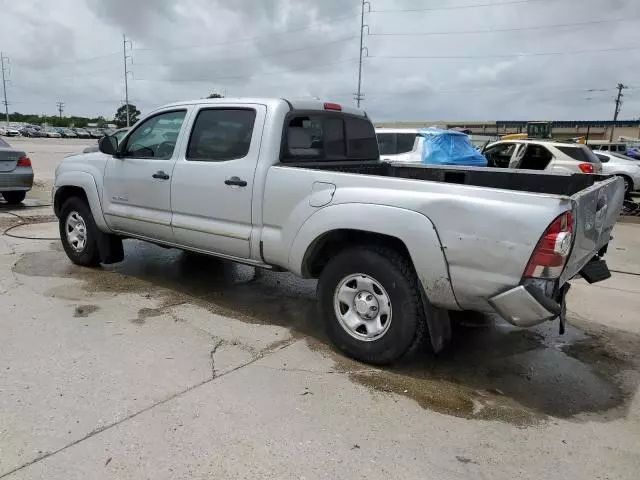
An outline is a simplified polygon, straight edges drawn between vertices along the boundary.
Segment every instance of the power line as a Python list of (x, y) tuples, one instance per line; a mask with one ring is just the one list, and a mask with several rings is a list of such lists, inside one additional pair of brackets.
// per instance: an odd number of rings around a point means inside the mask
[(618, 92), (617, 97), (615, 101), (615, 108), (612, 128), (610, 134), (609, 142), (613, 141), (614, 132), (622, 104), (622, 99), (624, 96), (621, 92), (628, 87), (622, 83), (618, 83), (617, 88)]
[(481, 4), (472, 4), (443, 7), (427, 7), (404, 9), (371, 10), (371, 13), (381, 14), (382, 13), (408, 13), (430, 11), (441, 11), (467, 9), (484, 8), (503, 6), (517, 5), (547, 1), (548, 0), (514, 0), (516, 1), (487, 3)]
[(136, 78), (135, 81), (166, 83), (208, 83), (213, 81), (228, 80), (246, 80), (264, 76), (286, 74), (291, 72), (312, 70), (317, 68), (358, 61), (357, 57), (348, 59), (321, 64), (315, 64), (308, 66), (297, 68), (290, 68), (286, 70), (271, 71), (247, 76), (238, 76), (214, 77), (203, 79), (152, 79)]
[(63, 119), (62, 118), (62, 116), (64, 109), (65, 103), (63, 102), (57, 102), (57, 106), (59, 114), (59, 118)]
[[(319, 26), (326, 27), (329, 22), (340, 22), (349, 19), (356, 19), (355, 12), (352, 13), (333, 18), (328, 18), (321, 22), (315, 22), (303, 27), (292, 29), (241, 39), (231, 40), (207, 44), (195, 44), (170, 47), (146, 48), (136, 48), (135, 51), (153, 51), (160, 50), (164, 51), (169, 50), (173, 50), (199, 48), (208, 48), (233, 44), (238, 43), (252, 42), (258, 40), (304, 31), (311, 30)], [(361, 15), (358, 12), (358, 17)]]
[[(211, 64), (228, 61), (255, 59), (263, 58), (285, 54), (322, 48), (332, 44), (348, 41), (357, 38), (357, 36), (351, 35), (351, 36), (334, 39), (324, 43), (273, 52), (241, 57), (229, 57), (219, 58), (213, 61), (202, 62), (202, 60), (190, 62), (182, 62), (178, 64), (181, 65)], [(136, 63), (136, 66), (144, 67), (157, 66), (166, 66), (166, 64), (154, 64)]]
[(123, 52), (124, 74), (125, 95), (126, 117), (126, 126), (130, 128), (130, 111), (128, 89), (128, 77), (129, 73), (127, 60), (133, 57), (127, 54), (127, 44), (129, 44), (131, 50), (132, 48), (132, 42), (126, 39), (126, 34), (123, 33)]
[(362, 82), (363, 54), (366, 51), (368, 55), (368, 48), (363, 46), (364, 36), (364, 30), (366, 26), (368, 31), (368, 26), (364, 24), (365, 18), (365, 7), (368, 6), (368, 10), (371, 11), (371, 3), (366, 0), (362, 0), (361, 9), (360, 40), (359, 57), (358, 80), (357, 91), (355, 95), (355, 99), (357, 103), (357, 107), (360, 108), (361, 101), (364, 99), (363, 95), (361, 91)]
[(507, 54), (475, 55), (453, 56), (394, 56), (392, 55), (388, 56), (384, 55), (370, 56), (370, 58), (379, 59), (410, 59), (414, 60), (425, 59), (435, 60), (440, 59), (477, 59), (500, 58), (534, 57), (541, 56), (577, 55), (580, 54), (603, 53), (630, 51), (635, 51), (640, 50), (640, 47), (620, 47), (622, 48), (617, 48), (590, 50), (563, 51), (553, 52), (535, 52), (529, 53)]
[(525, 27), (518, 27), (498, 29), (472, 30), (461, 31), (412, 33), (371, 33), (370, 36), (395, 36), (402, 37), (425, 36), (454, 35), (479, 34), (487, 34), (511, 32), (522, 31), (527, 31), (574, 27), (601, 24), (630, 21), (635, 21), (638, 19), (632, 18), (619, 18), (621, 19), (598, 20), (582, 22), (549, 25)]
[(7, 98), (6, 78), (5, 74), (9, 67), (5, 67), (5, 60), (10, 60), (4, 56), (3, 52), (0, 52), (0, 68), (2, 75), (3, 90), (4, 98), (5, 111), (7, 126), (8, 126), (10, 120), (8, 107), (9, 105)]

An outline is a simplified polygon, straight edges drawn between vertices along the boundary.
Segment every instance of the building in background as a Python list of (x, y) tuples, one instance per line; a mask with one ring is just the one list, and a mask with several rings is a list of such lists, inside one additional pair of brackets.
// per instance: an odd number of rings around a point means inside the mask
[[(552, 121), (552, 137), (561, 140), (579, 137), (587, 137), (591, 140), (609, 140), (611, 129), (615, 129), (613, 137), (616, 142), (621, 137), (640, 138), (640, 120), (620, 120), (615, 123), (610, 120), (569, 120), (567, 121)], [(470, 122), (426, 121), (422, 122), (377, 122), (375, 127), (386, 128), (415, 128), (430, 127), (435, 125), (444, 128), (454, 128), (459, 130), (470, 131), (472, 135), (500, 136), (509, 134), (526, 133), (528, 121), (520, 121), (498, 120), (500, 121)]]

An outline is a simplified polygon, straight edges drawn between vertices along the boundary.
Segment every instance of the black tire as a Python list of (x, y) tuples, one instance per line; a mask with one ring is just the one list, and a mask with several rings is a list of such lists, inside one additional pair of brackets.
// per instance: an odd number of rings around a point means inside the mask
[[(428, 337), (428, 331), (417, 277), (409, 259), (391, 249), (373, 246), (364, 246), (343, 251), (332, 259), (324, 269), (319, 280), (318, 291), (319, 306), (328, 336), (340, 350), (350, 357), (367, 363), (381, 365), (389, 364), (418, 351)], [(386, 290), (391, 302), (391, 323), (385, 333), (379, 338), (369, 341), (359, 340), (347, 331), (339, 319), (334, 308), (334, 294), (344, 278), (354, 274), (364, 274), (374, 279)]]
[(26, 197), (26, 191), (12, 191), (10, 192), (3, 192), (2, 194), (6, 202), (11, 205), (17, 205), (21, 203)]
[(635, 186), (634, 187), (632, 179), (624, 175), (617, 175), (620, 177), (624, 180), (625, 184), (625, 195), (629, 196), (634, 190)]
[[(90, 209), (85, 200), (77, 197), (70, 197), (62, 206), (59, 218), (59, 228), (61, 241), (64, 249), (68, 257), (74, 264), (87, 267), (94, 267), (100, 265), (100, 257), (97, 242), (97, 229)], [(85, 226), (84, 230), (86, 237), (84, 245), (82, 249), (78, 250), (69, 242), (66, 231), (67, 227), (67, 220), (74, 212), (79, 215), (84, 222)]]

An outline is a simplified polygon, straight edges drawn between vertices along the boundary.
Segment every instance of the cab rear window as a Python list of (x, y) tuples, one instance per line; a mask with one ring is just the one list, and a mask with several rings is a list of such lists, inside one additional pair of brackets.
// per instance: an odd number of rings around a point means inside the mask
[(371, 122), (365, 118), (347, 114), (316, 112), (295, 112), (286, 117), (283, 142), (281, 153), (281, 162), (286, 163), (305, 161), (314, 162), (356, 160), (374, 160), (379, 157), (378, 146), (374, 128)]

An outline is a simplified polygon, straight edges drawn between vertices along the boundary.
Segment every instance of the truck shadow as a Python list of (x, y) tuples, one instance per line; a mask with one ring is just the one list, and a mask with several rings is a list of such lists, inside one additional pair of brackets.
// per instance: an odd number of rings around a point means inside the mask
[(125, 262), (96, 270), (82, 269), (71, 265), (58, 246), (54, 251), (27, 253), (14, 266), (14, 272), (34, 276), (68, 277), (84, 280), (83, 291), (90, 293), (141, 293), (159, 300), (163, 309), (182, 303), (192, 303), (216, 313), (248, 322), (282, 326), (307, 339), (310, 346), (336, 359), (336, 371), (342, 371), (354, 381), (371, 389), (372, 394), (396, 394), (408, 397), (425, 408), (464, 418), (499, 420), (525, 426), (550, 417), (608, 421), (626, 415), (628, 405), (639, 386), (640, 336), (571, 318), (567, 334), (559, 337), (556, 324), (544, 325), (532, 330), (519, 330), (491, 317), (461, 315), (454, 324), (454, 339), (449, 349), (437, 356), (425, 352), (416, 359), (384, 369), (370, 367), (348, 359), (335, 351), (323, 333), (316, 307), (315, 297), (316, 281), (300, 279), (290, 274), (270, 272), (206, 257), (165, 249), (139, 242), (126, 242)]

